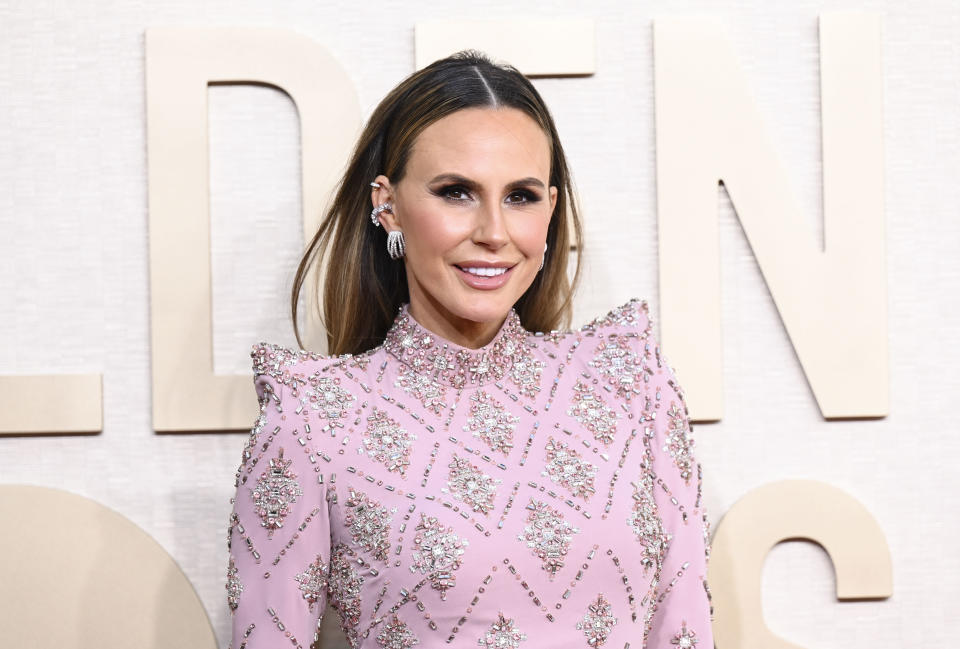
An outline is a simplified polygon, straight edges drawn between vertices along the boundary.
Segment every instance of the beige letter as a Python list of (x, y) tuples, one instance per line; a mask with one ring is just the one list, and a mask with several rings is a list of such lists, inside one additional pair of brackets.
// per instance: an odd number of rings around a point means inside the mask
[(278, 87), (288, 93), (297, 106), (301, 121), (304, 234), (308, 240), (314, 233), (331, 190), (337, 180), (360, 125), (360, 108), (351, 80), (323, 46), (295, 32), (273, 29), (209, 28), (161, 28), (146, 31), (147, 130), (150, 239), (153, 425), (156, 431), (248, 429), (257, 404), (251, 398), (250, 377), (213, 375), (207, 121), (207, 84), (212, 82), (261, 83)]
[[(171, 648), (216, 649), (216, 640), (209, 618), (191, 583), (168, 553), (150, 536), (122, 515), (94, 501), (63, 490), (27, 485), (0, 485), (0, 520), (5, 521), (5, 532), (0, 535), (0, 556), (4, 557), (3, 583), (0, 589), (0, 617), (3, 621), (2, 642), (4, 647), (99, 649), (167, 649)], [(222, 576), (226, 579), (227, 564), (224, 556)]]
[(593, 19), (561, 18), (545, 20), (541, 18), (512, 18), (508, 20), (451, 20), (420, 22), (415, 25), (415, 61), (418, 70), (437, 60), (462, 49), (472, 48), (485, 52), (495, 59), (509, 62), (527, 76), (591, 75), (595, 72), (596, 64), (595, 25)]
[(729, 39), (715, 20), (696, 18), (656, 19), (654, 33), (658, 218), (662, 344), (684, 382), (694, 420), (719, 420), (722, 416), (722, 349), (716, 185), (723, 182), (824, 417), (885, 416), (888, 411), (888, 375), (882, 120), (881, 19), (876, 13), (828, 13), (820, 18), (822, 140), (823, 144), (824, 245), (823, 250), (806, 225), (809, 219), (801, 213), (786, 171), (769, 141)]
[(718, 649), (798, 649), (795, 645), (773, 634), (764, 623), (761, 602), (762, 569), (768, 553), (779, 542), (790, 539), (806, 539), (819, 544), (826, 550), (834, 567), (838, 600), (890, 598), (892, 591), (892, 563), (885, 535), (875, 520), (862, 504), (843, 491), (821, 482), (809, 480), (786, 480), (763, 485), (742, 496), (725, 514), (718, 525), (712, 543), (708, 580), (713, 595), (715, 643)]
[[(36, 434), (45, 433), (53, 434), (98, 432), (102, 430), (102, 374), (76, 375), (56, 375), (12, 375), (0, 377), (0, 407), (6, 415), (0, 420), (0, 435)], [(51, 407), (51, 399), (56, 399), (56, 407)]]

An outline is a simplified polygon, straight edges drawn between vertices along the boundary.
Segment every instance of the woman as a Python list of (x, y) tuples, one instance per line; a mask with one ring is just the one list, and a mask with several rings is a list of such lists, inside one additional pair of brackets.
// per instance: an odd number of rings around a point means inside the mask
[(300, 265), (293, 293), (293, 317), (305, 273), (315, 256), (329, 260), (323, 289), (329, 356), (262, 343), (251, 350), (260, 410), (242, 457), (229, 533), (228, 603), (232, 612), (233, 648), (307, 647), (319, 639), (318, 623), (329, 602), (352, 647), (711, 647), (708, 521), (701, 502), (701, 481), (682, 392), (653, 335), (646, 302), (635, 298), (574, 331), (556, 329), (561, 319), (569, 322), (573, 284), (567, 280), (568, 248), (581, 232), (567, 165), (552, 118), (536, 90), (522, 74), (471, 51), (436, 62), (406, 79), (378, 105), (361, 136), (334, 201)]

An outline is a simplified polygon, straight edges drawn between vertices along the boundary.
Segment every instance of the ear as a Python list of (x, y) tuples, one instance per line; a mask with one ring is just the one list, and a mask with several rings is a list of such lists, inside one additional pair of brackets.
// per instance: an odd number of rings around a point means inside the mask
[(556, 206), (558, 195), (558, 190), (556, 186), (549, 186), (550, 208), (550, 214), (552, 215), (554, 210)]
[(375, 177), (374, 182), (380, 183), (380, 187), (371, 187), (371, 198), (372, 208), (384, 203), (390, 203), (394, 206), (394, 210), (385, 210), (380, 213), (378, 219), (387, 232), (399, 229), (399, 224), (396, 218), (395, 209), (395, 193), (388, 178), (382, 174)]

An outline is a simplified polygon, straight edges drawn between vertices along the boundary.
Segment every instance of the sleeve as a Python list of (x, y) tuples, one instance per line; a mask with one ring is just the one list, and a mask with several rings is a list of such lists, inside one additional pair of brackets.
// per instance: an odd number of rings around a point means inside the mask
[(651, 333), (653, 352), (649, 394), (652, 401), (653, 431), (652, 449), (654, 480), (654, 498), (663, 523), (665, 548), (647, 646), (653, 649), (713, 649), (711, 592), (706, 578), (710, 551), (710, 525), (702, 499), (702, 468), (693, 453), (694, 441), (685, 400), (675, 374)]
[(227, 602), (231, 612), (232, 634), (230, 649), (273, 649), (277, 647), (309, 648), (319, 636), (318, 627), (328, 599), (330, 537), (326, 487), (310, 442), (309, 427), (300, 415), (295, 393), (283, 398), (286, 386), (268, 374), (255, 374), (254, 382), (261, 410), (247, 441), (237, 473), (227, 542), (229, 557), (226, 582)]

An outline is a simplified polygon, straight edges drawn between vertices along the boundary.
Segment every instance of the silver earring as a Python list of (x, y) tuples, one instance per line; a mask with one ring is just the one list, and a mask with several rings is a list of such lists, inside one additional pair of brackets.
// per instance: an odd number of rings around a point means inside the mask
[(542, 258), (540, 266), (538, 270), (542, 270), (544, 266), (545, 257), (547, 249), (547, 243), (545, 243), (544, 250), (544, 254)]
[(371, 212), (370, 217), (373, 224), (378, 227), (380, 226), (379, 220), (378, 218), (380, 213), (384, 211), (392, 212), (393, 207), (391, 203), (387, 202), (388, 203), (383, 203), (375, 207)]
[(403, 233), (399, 230), (396, 230), (388, 232), (387, 245), (387, 249), (389, 254), (392, 259), (398, 259), (404, 256), (405, 252), (405, 243)]
[(377, 181), (372, 181), (371, 183), (370, 181), (370, 186), (374, 188), (379, 188), (381, 187), (380, 183), (376, 182)]

